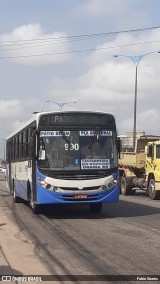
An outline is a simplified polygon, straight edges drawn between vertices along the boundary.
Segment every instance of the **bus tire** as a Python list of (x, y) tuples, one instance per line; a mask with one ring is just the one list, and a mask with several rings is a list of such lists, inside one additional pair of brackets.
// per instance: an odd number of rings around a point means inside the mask
[(90, 203), (89, 205), (89, 209), (90, 213), (97, 213), (97, 214), (101, 212), (102, 208), (102, 203)]
[(11, 195), (13, 195), (14, 189), (13, 187), (14, 181), (10, 182), (9, 183), (9, 191)]
[(35, 214), (39, 214), (40, 213), (40, 209), (39, 205), (38, 205), (33, 201), (32, 197), (31, 190), (30, 186), (28, 186), (28, 202), (29, 206), (31, 209), (34, 215)]
[(29, 201), (29, 206), (31, 209), (33, 213), (34, 215), (35, 213), (35, 215), (40, 213), (40, 206), (33, 201)]
[(31, 209), (32, 209), (33, 214), (36, 214), (34, 215), (39, 214), (40, 214), (40, 206), (34, 203), (33, 204), (33, 205)]
[(156, 200), (160, 198), (160, 194), (159, 191), (156, 191), (155, 182), (154, 178), (151, 178), (149, 181), (148, 191), (149, 195), (149, 196), (152, 200)]

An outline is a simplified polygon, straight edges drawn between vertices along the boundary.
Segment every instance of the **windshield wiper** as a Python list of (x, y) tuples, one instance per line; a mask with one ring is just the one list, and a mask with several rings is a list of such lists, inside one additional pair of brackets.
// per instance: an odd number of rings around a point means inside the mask
[(62, 136), (62, 137), (68, 145), (68, 148), (65, 159), (66, 159), (66, 162), (69, 154), (69, 151), (71, 146), (71, 142), (70, 139), (68, 139), (63, 130), (60, 130), (60, 132)]
[(68, 139), (63, 130), (60, 130), (60, 134), (61, 134), (63, 139), (66, 141), (69, 146), (68, 148), (70, 148), (71, 144), (71, 141)]
[(93, 137), (91, 137), (90, 142), (88, 146), (88, 149), (92, 151), (92, 146), (97, 138), (97, 136), (99, 133), (99, 126), (97, 126), (94, 133)]

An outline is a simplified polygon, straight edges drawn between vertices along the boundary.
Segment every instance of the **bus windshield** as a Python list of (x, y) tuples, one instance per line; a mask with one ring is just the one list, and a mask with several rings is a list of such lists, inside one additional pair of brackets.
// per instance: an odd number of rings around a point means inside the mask
[(93, 130), (86, 130), (44, 131), (40, 131), (38, 150), (38, 164), (40, 168), (45, 168), (52, 170), (92, 170), (104, 170), (116, 167), (118, 163), (117, 156), (116, 131), (100, 130), (98, 128)]

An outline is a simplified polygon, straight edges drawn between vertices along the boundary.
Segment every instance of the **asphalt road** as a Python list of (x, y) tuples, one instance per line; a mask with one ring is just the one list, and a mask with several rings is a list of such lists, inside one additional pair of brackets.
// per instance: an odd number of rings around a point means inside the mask
[(38, 215), (33, 215), (30, 208), (24, 203), (13, 204), (12, 198), (5, 186), (4, 179), (0, 175), (0, 203), (1, 207), (5, 208), (6, 214), (19, 226), (20, 230), (31, 242), (34, 245), (35, 251), (39, 258), (47, 267), (50, 274), (55, 275), (146, 275), (156, 275), (160, 274), (160, 201), (152, 201), (142, 193), (138, 192), (136, 196), (121, 196), (119, 203), (111, 204), (104, 204), (102, 212), (98, 215), (91, 215), (86, 206), (54, 206), (43, 209), (42, 214)]

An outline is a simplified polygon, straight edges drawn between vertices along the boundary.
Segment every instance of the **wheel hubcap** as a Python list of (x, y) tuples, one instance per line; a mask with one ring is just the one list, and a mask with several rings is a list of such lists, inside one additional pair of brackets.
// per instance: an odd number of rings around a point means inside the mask
[(150, 188), (150, 194), (152, 195), (154, 193), (155, 189), (154, 183), (151, 183)]

